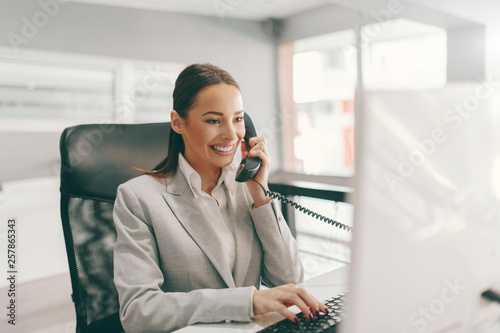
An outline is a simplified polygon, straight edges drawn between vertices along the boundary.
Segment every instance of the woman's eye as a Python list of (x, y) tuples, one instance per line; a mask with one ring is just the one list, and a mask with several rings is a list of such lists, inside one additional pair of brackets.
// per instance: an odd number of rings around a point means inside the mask
[(243, 117), (241, 116), (239, 117), (238, 117), (234, 120), (237, 122), (241, 122), (243, 119)]
[(218, 120), (216, 119), (210, 119), (205, 121), (208, 123), (211, 124), (217, 124), (218, 122)]

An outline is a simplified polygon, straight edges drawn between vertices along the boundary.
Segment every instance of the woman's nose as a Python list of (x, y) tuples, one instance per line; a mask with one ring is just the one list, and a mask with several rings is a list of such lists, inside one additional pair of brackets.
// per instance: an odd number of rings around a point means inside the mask
[(223, 139), (234, 140), (238, 138), (236, 130), (236, 127), (231, 123), (230, 123), (225, 126), (223, 126), (222, 134)]

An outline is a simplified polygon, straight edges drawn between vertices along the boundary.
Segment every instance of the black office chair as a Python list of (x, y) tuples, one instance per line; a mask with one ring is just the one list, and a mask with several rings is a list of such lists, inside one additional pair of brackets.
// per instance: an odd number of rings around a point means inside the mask
[(112, 212), (118, 185), (140, 174), (135, 168), (151, 170), (166, 156), (170, 123), (121, 125), (115, 124), (95, 124), (70, 127), (63, 131), (60, 141), (61, 165), (61, 215), (73, 290), (72, 299), (75, 304), (77, 324), (75, 332), (103, 332), (110, 333), (123, 331), (119, 318), (119, 306), (117, 293), (113, 280), (113, 247), (116, 240), (116, 233), (112, 218)]

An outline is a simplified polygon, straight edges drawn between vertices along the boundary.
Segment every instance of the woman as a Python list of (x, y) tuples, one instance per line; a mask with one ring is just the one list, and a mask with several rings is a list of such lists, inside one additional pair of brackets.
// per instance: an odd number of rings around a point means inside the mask
[[(298, 318), (286, 308), (296, 304), (308, 318), (327, 309), (306, 291), (291, 284), (302, 282), (303, 272), (296, 244), (274, 200), (267, 197), (257, 183), (250, 181), (244, 184), (235, 182), (235, 171), (239, 161), (233, 159), (245, 133), (242, 99), (238, 85), (229, 73), (215, 66), (195, 64), (184, 69), (177, 79), (173, 95), (174, 109), (171, 113), (171, 126), (168, 157), (154, 170), (131, 180), (119, 186), (114, 211), (114, 218), (117, 234), (114, 256), (115, 282), (119, 295), (121, 320), (126, 332), (166, 332), (199, 322), (217, 322), (225, 320), (250, 321), (254, 315), (277, 311), (289, 319), (298, 322)], [(250, 139), (250, 150), (241, 144), (242, 156), (257, 156), (263, 161), (255, 180), (267, 188), (270, 160), (264, 137)], [(258, 290), (261, 280), (271, 289)]]

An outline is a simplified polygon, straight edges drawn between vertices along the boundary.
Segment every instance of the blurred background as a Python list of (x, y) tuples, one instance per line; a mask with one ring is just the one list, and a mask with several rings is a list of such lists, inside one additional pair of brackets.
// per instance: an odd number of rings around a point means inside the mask
[[(477, 82), (488, 81), (493, 90), (500, 75), (500, 20), (500, 3), (493, 0), (388, 0), (141, 0), (87, 0), (71, 1), (49, 0), (1, 0), (0, 5), (0, 190), (0, 243), (2, 251), (6, 248), (6, 220), (12, 216), (18, 220), (19, 283), (30, 283), (60, 276), (63, 288), (69, 288), (68, 268), (59, 212), (59, 137), (65, 127), (85, 123), (139, 123), (168, 121), (172, 105), (171, 95), (176, 76), (188, 64), (209, 62), (228, 70), (241, 85), (245, 109), (251, 116), (260, 135), (267, 137), (276, 177), (318, 181), (334, 185), (352, 186), (354, 177), (355, 90), (389, 90), (443, 87), (447, 82), (470, 81)], [(349, 262), (350, 254), (344, 245), (351, 240), (332, 232), (332, 228), (313, 222), (298, 213), (295, 217), (295, 227), (308, 278)], [(304, 205), (346, 223), (352, 220), (352, 206), (305, 198), (296, 198)], [(63, 324), (49, 321), (46, 327), (54, 327)], [(8, 284), (1, 278), (0, 289)]]

